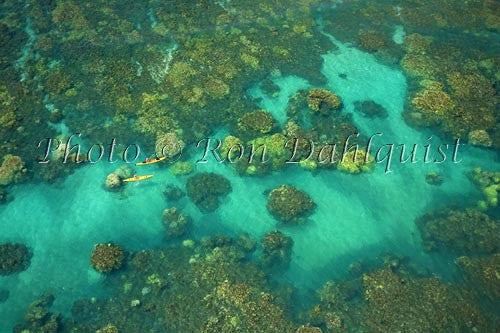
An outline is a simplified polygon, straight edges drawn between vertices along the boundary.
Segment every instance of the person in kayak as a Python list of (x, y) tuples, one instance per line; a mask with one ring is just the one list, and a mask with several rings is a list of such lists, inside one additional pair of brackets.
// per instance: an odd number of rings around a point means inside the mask
[(149, 163), (151, 160), (148, 156), (145, 161), (145, 163)]

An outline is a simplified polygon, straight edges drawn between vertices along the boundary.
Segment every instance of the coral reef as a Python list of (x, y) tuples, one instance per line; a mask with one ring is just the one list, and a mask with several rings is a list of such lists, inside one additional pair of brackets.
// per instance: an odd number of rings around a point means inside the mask
[[(233, 165), (241, 175), (259, 175), (283, 169), (291, 153), (285, 142), (292, 137), (304, 138), (299, 147), (298, 159), (308, 155), (308, 139), (316, 144), (339, 143), (356, 130), (349, 113), (340, 112), (342, 100), (326, 88), (302, 91), (289, 101), (285, 130), (281, 134), (272, 116), (247, 95), (253, 84), (260, 82), (264, 93), (277, 98), (278, 79), (299, 76), (314, 86), (326, 86), (326, 79), (321, 72), (322, 55), (336, 48), (320, 30), (364, 50), (393, 67), (400, 65), (409, 82), (404, 117), (412, 126), (433, 127), (445, 136), (467, 139), (471, 144), (492, 150), (500, 147), (498, 88), (500, 62), (496, 42), (500, 26), (498, 1), (334, 1), (213, 1), (121, 2), (32, 1), (28, 2), (7, 0), (0, 4), (0, 171), (0, 202), (4, 188), (30, 178), (52, 181), (70, 174), (78, 163), (40, 165), (33, 160), (33, 135), (42, 138), (55, 137), (60, 128), (85, 132), (89, 142), (104, 142), (108, 137), (154, 146), (157, 154), (173, 158), (184, 146), (227, 127), (235, 136), (226, 137), (222, 149), (225, 158), (233, 144), (266, 145), (268, 163), (250, 162), (245, 158)], [(320, 304), (313, 308), (307, 320), (291, 320), (298, 304), (291, 302), (291, 290), (279, 282), (270, 286), (267, 275), (250, 259), (256, 243), (246, 234), (235, 240), (223, 235), (201, 241), (187, 240), (171, 248), (139, 251), (128, 259), (118, 246), (99, 243), (90, 259), (98, 271), (110, 271), (124, 265), (124, 271), (107, 276), (106, 286), (114, 290), (108, 298), (78, 300), (66, 320), (47, 311), (54, 298), (46, 297), (31, 304), (25, 323), (17, 326), (14, 333), (47, 332), (117, 333), (122, 332), (310, 332), (495, 332), (498, 325), (489, 327), (467, 293), (470, 286), (481, 289), (479, 295), (498, 299), (498, 173), (479, 170), (471, 175), (483, 196), (477, 207), (492, 216), (473, 210), (445, 210), (425, 215), (418, 224), (426, 248), (468, 255), (457, 260), (469, 285), (443, 283), (436, 278), (416, 277), (399, 270), (399, 261), (367, 273), (352, 281), (330, 282), (320, 290)], [(313, 212), (314, 204), (307, 194), (285, 184), (269, 193), (268, 210), (280, 221), (298, 224)], [(187, 195), (203, 212), (215, 211), (232, 186), (223, 176), (199, 173), (187, 180)], [(263, 252), (259, 264), (284, 268), (290, 260), (292, 239), (273, 231), (262, 238)], [(299, 166), (310, 171), (331, 167), (354, 174), (372, 168), (373, 160), (362, 151), (358, 160), (351, 152), (342, 163), (335, 165), (304, 161)], [(163, 215), (168, 238), (185, 233), (189, 218), (173, 207)], [(388, 111), (367, 100), (354, 107), (367, 117), (385, 117)], [(134, 174), (129, 170), (116, 170), (106, 180), (113, 191), (120, 188), (122, 179)], [(168, 187), (164, 193), (167, 200), (179, 200), (184, 194), (180, 188)], [(191, 168), (182, 162), (169, 168), (174, 173), (188, 174)], [(426, 181), (436, 185), (443, 180), (438, 174), (427, 174)], [(25, 261), (13, 259), (14, 267), (24, 267)], [(395, 28), (402, 28), (403, 36), (394, 34)], [(346, 85), (352, 77), (341, 74)], [(51, 156), (61, 158), (59, 150)], [(486, 257), (471, 257), (486, 252)]]
[(194, 166), (191, 162), (185, 161), (179, 161), (170, 166), (169, 171), (174, 175), (178, 176), (187, 175), (193, 172), (194, 170)]
[(254, 239), (252, 239), (250, 235), (246, 233), (241, 233), (236, 240), (236, 245), (244, 251), (248, 253), (252, 253), (255, 249), (256, 247), (256, 243)]
[(483, 200), (478, 201), (478, 208), (483, 210), (487, 210), (489, 208), (494, 208), (498, 206), (498, 193), (500, 189), (500, 172), (494, 172), (483, 170), (480, 168), (476, 168), (468, 175), (471, 179), (483, 194)]
[(459, 293), (451, 286), (445, 284), (434, 278), (415, 278), (405, 277), (395, 273), (389, 268), (384, 268), (368, 274), (364, 274), (362, 278), (364, 300), (368, 303), (363, 314), (365, 324), (369, 332), (393, 332), (397, 331), (414, 332), (467, 331), (487, 331), (492, 328), (481, 314), (479, 309), (467, 294)]
[(469, 132), (468, 137), (469, 142), (473, 145), (485, 147), (491, 147), (493, 144), (493, 142), (489, 135), (487, 131), (482, 129), (477, 129), (479, 130), (473, 130)]
[(134, 175), (134, 171), (130, 166), (126, 165), (122, 165), (113, 172), (109, 174), (106, 178), (105, 183), (105, 188), (110, 191), (119, 191), (122, 187), (124, 184), (123, 179), (129, 178), (133, 176)]
[(298, 224), (304, 221), (306, 217), (312, 213), (315, 207), (314, 203), (307, 193), (289, 185), (281, 185), (270, 192), (268, 197), (267, 208), (270, 213), (277, 219), (288, 224)]
[(5, 243), (0, 245), (0, 275), (7, 275), (17, 273), (25, 270), (29, 267), (32, 254), (28, 248), (24, 244), (14, 243)]
[(106, 189), (110, 190), (111, 191), (115, 191), (120, 189), (123, 183), (121, 177), (115, 173), (111, 173), (106, 177), (105, 184)]
[(27, 170), (23, 161), (21, 157), (8, 154), (8, 155), (4, 156), (3, 161), (0, 167), (0, 185), (4, 185), (4, 186), (19, 182), (23, 180), (26, 176)]
[(363, 150), (351, 150), (346, 153), (343, 157), (337, 164), (337, 168), (342, 171), (353, 174), (356, 174), (362, 172), (371, 171), (374, 167), (374, 158), (370, 155), (367, 156), (367, 153)]
[(200, 210), (205, 213), (213, 212), (219, 207), (221, 198), (230, 193), (232, 189), (229, 181), (224, 177), (218, 174), (212, 173), (197, 173), (197, 174), (188, 178), (186, 185), (187, 195)]
[(59, 315), (50, 312), (49, 309), (52, 305), (55, 299), (53, 295), (48, 294), (42, 296), (31, 303), (24, 317), (25, 323), (15, 326), (13, 331), (16, 333), (38, 332), (42, 333), (58, 333), (62, 329), (61, 318)]
[(367, 101), (355, 101), (354, 105), (356, 112), (359, 112), (368, 118), (386, 118), (388, 115), (387, 111), (383, 106), (373, 101), (369, 100)]
[(291, 260), (293, 241), (290, 237), (285, 235), (279, 231), (268, 232), (261, 240), (262, 248), (262, 252), (261, 259), (262, 265), (266, 268), (282, 269), (287, 268)]
[(125, 253), (123, 249), (119, 246), (111, 243), (105, 244), (96, 244), (92, 253), (90, 257), (90, 261), (93, 268), (97, 271), (103, 273), (108, 273), (119, 269), (123, 266), (125, 259)]
[(334, 93), (330, 91), (325, 89), (320, 89), (318, 88), (309, 90), (307, 98), (307, 103), (310, 109), (315, 112), (319, 112), (321, 114), (328, 115), (333, 111), (337, 110), (341, 107), (342, 103), (339, 97)]
[(450, 209), (445, 209), (428, 213), (416, 220), (424, 246), (427, 251), (450, 251), (461, 254), (480, 253), (492, 253), (500, 249), (500, 221), (493, 218), (475, 209), (456, 210)]
[(174, 207), (163, 210), (163, 224), (165, 232), (167, 239), (171, 239), (181, 237), (185, 235), (188, 231), (190, 227), (192, 222), (190, 217), (175, 207)]
[(181, 153), (185, 146), (185, 144), (176, 132), (170, 132), (158, 136), (156, 140), (155, 150), (157, 157), (164, 156), (170, 158), (176, 155)]
[[(437, 126), (441, 131), (450, 136), (468, 138), (471, 144), (489, 147), (495, 144), (491, 138), (498, 116), (498, 111), (495, 106), (498, 100), (498, 95), (494, 88), (494, 74), (490, 73), (479, 65), (481, 58), (487, 56), (482, 50), (472, 54), (451, 37), (450, 40), (436, 40), (416, 33), (406, 36), (405, 43), (407, 52), (401, 63), (402, 67), (419, 82), (423, 89), (419, 88), (412, 90), (408, 97), (413, 107), (406, 110), (405, 115), (411, 124), (419, 126)], [(446, 48), (453, 51), (443, 56)], [(467, 63), (464, 69), (463, 63)]]
[(463, 271), (470, 286), (473, 286), (478, 292), (481, 297), (489, 298), (491, 301), (496, 302), (500, 297), (500, 253), (496, 253), (489, 256), (481, 257), (470, 257), (464, 256), (457, 258), (456, 262)]
[(9, 201), (11, 197), (10, 196), (8, 192), (3, 188), (0, 187), (0, 205), (3, 204), (4, 204)]
[(117, 327), (111, 324), (109, 324), (104, 327), (96, 331), (96, 333), (119, 333), (119, 330), (116, 328)]
[(177, 201), (183, 198), (185, 195), (184, 191), (179, 187), (171, 184), (167, 184), (163, 193), (167, 201)]
[(297, 329), (295, 333), (323, 333), (323, 331), (318, 327), (312, 327), (308, 325), (302, 325)]
[(389, 44), (393, 43), (393, 41), (389, 39), (387, 35), (381, 32), (374, 30), (360, 30), (358, 34), (358, 41), (361, 47), (366, 50), (370, 52), (375, 52), (387, 48)]
[(225, 237), (215, 237), (205, 241), (203, 247), (195, 246), (193, 242), (190, 246), (179, 245), (172, 248), (140, 251), (129, 256), (127, 267), (120, 275), (109, 275), (108, 281), (115, 291), (112, 297), (104, 299), (83, 299), (75, 302), (72, 312), (73, 318), (64, 321), (64, 331), (72, 331), (95, 332), (111, 325), (117, 328), (120, 332), (147, 331), (218, 332), (267, 332), (272, 333), (295, 332), (297, 326), (288, 317), (288, 311), (281, 299), (280, 294), (270, 293), (270, 288), (263, 272), (253, 264), (246, 261), (232, 239)]
[(222, 140), (222, 144), (220, 148), (221, 154), (221, 158), (225, 160), (227, 159), (231, 161), (237, 158), (241, 153), (241, 149), (243, 149), (243, 153), (245, 148), (243, 145), (243, 142), (237, 137), (230, 135), (228, 136), (227, 136)]
[(247, 154), (235, 164), (236, 170), (242, 175), (261, 175), (272, 171), (281, 169), (286, 165), (286, 161), (291, 157), (290, 147), (286, 147), (287, 139), (283, 134), (277, 133), (276, 134), (263, 136), (250, 141), (245, 145), (250, 148), (247, 150)]
[(470, 291), (461, 285), (444, 283), (437, 278), (416, 276), (408, 271), (406, 265), (402, 266), (387, 263), (381, 268), (377, 268), (364, 273), (360, 272), (351, 277), (336, 281), (328, 281), (318, 292), (319, 304), (313, 306), (308, 314), (311, 324), (325, 328), (327, 332), (424, 332), (459, 331), (490, 331), (495, 324), (486, 316), (482, 314), (482, 310)]
[(412, 105), (421, 112), (423, 116), (429, 119), (429, 121), (438, 122), (455, 107), (455, 104), (449, 95), (442, 90), (442, 86), (436, 82), (424, 81), (423, 85), (427, 88), (417, 93), (415, 97), (412, 100)]
[(126, 165), (122, 165), (114, 171), (114, 175), (115, 173), (119, 178), (124, 179), (132, 177), (134, 175), (134, 171), (130, 166)]
[(441, 185), (444, 181), (443, 177), (440, 173), (436, 172), (430, 172), (425, 175), (425, 179), (428, 184), (437, 186)]
[(246, 113), (238, 119), (237, 126), (238, 130), (242, 133), (242, 136), (249, 136), (260, 135), (268, 133), (272, 131), (275, 124), (274, 118), (272, 116), (268, 111), (262, 109)]

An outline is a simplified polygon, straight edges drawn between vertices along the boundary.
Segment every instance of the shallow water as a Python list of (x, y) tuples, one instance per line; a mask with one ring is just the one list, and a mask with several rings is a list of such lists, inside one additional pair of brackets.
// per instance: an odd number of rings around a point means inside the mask
[[(194, 218), (198, 235), (247, 232), (256, 239), (277, 228), (275, 220), (267, 213), (265, 191), (285, 183), (306, 190), (318, 206), (307, 225), (279, 228), (294, 238), (293, 261), (286, 277), (298, 287), (315, 289), (328, 278), (346, 275), (349, 264), (385, 252), (394, 252), (412, 258), (432, 272), (447, 277), (455, 271), (453, 262), (427, 255), (422, 251), (414, 220), (431, 206), (438, 206), (450, 199), (475, 190), (465, 174), (474, 166), (494, 167), (493, 154), (477, 149), (468, 149), (462, 154), (462, 163), (437, 165), (394, 165), (395, 172), (386, 174), (381, 163), (372, 174), (352, 175), (336, 172), (324, 172), (314, 175), (291, 165), (286, 172), (261, 178), (238, 177), (227, 164), (219, 164), (210, 158), (208, 164), (196, 164), (196, 172), (211, 171), (223, 174), (230, 180), (233, 190), (215, 214), (204, 215), (184, 197), (182, 208)], [(7, 310), (2, 330), (6, 330), (21, 318), (22, 311), (34, 297), (48, 290), (56, 295), (56, 309), (66, 311), (78, 297), (95, 297), (104, 293), (100, 285), (102, 277), (90, 268), (88, 254), (96, 243), (111, 241), (122, 245), (130, 251), (159, 246), (163, 241), (161, 213), (166, 206), (162, 193), (165, 183), (184, 185), (185, 177), (172, 176), (166, 168), (154, 167), (155, 176), (151, 182), (129, 185), (122, 196), (105, 191), (102, 184), (107, 174), (117, 168), (104, 162), (78, 170), (57, 187), (42, 184), (18, 186), (14, 191), (15, 201), (1, 208), (2, 223), (0, 227), (3, 240), (26, 243), (33, 249), (34, 255), (30, 268), (16, 276), (0, 278), (14, 296), (1, 306)], [(365, 133), (383, 133), (388, 142), (409, 143), (426, 143), (426, 135), (409, 128), (401, 117), (406, 89), (406, 80), (401, 72), (381, 64), (371, 55), (339, 42), (335, 42), (339, 49), (324, 55), (323, 73), (329, 79), (328, 86), (342, 97), (347, 112), (353, 112), (353, 101), (372, 100), (384, 106), (389, 112), (388, 120), (372, 121), (354, 113), (355, 124)], [(269, 110), (282, 123), (285, 119), (286, 100), (298, 90), (308, 87), (307, 81), (298, 77), (278, 77), (274, 81), (281, 89), (278, 97), (271, 99), (257, 89), (251, 91), (252, 97), (262, 97), (261, 106)], [(442, 187), (433, 187), (424, 181), (425, 173), (437, 170), (448, 177)], [(347, 74), (347, 79), (340, 78), (338, 74)], [(200, 148), (194, 156), (202, 156)]]
[[(291, 164), (283, 171), (260, 177), (241, 177), (226, 163), (220, 164), (209, 158), (209, 164), (195, 164), (195, 172), (213, 172), (222, 174), (231, 182), (232, 190), (215, 213), (204, 214), (185, 196), (178, 206), (194, 219), (193, 238), (222, 233), (232, 235), (245, 231), (258, 240), (267, 232), (278, 229), (291, 236), (294, 242), (292, 261), (283, 278), (304, 291), (316, 289), (329, 279), (345, 276), (353, 262), (373, 259), (381, 253), (390, 252), (409, 257), (413, 263), (426, 273), (452, 280), (456, 277), (456, 266), (450, 257), (423, 252), (419, 233), (413, 221), (431, 208), (444, 206), (458, 198), (465, 204), (473, 204), (481, 195), (466, 175), (473, 168), (495, 169), (498, 165), (493, 151), (465, 146), (460, 149), (460, 163), (454, 163), (449, 159), (443, 164), (398, 164), (396, 152), (390, 173), (384, 172), (385, 163), (378, 164), (373, 172), (352, 175), (336, 171), (323, 171), (313, 174)], [(0, 332), (7, 332), (21, 320), (25, 309), (36, 296), (48, 291), (56, 296), (55, 310), (67, 313), (75, 299), (87, 297), (104, 297), (109, 291), (102, 283), (104, 278), (89, 266), (89, 255), (95, 243), (114, 242), (132, 251), (165, 245), (161, 215), (167, 205), (162, 193), (166, 183), (185, 187), (187, 176), (173, 176), (165, 166), (153, 166), (148, 170), (156, 176), (147, 182), (128, 185), (123, 193), (107, 192), (103, 185), (106, 176), (120, 165), (102, 162), (94, 165), (82, 167), (56, 185), (40, 184), (20, 184), (11, 189), (15, 200), (0, 207), (0, 242), (22, 242), (32, 249), (34, 255), (28, 270), (12, 276), (0, 276), (0, 286), (10, 291), (10, 298), (0, 305)], [(373, 55), (327, 35), (337, 48), (324, 54), (321, 71), (327, 79), (325, 87), (337, 93), (342, 99), (345, 113), (352, 113), (354, 124), (365, 134), (383, 133), (382, 137), (374, 139), (377, 146), (387, 143), (414, 145), (453, 143), (451, 139), (442, 139), (428, 131), (418, 131), (408, 126), (402, 116), (408, 91), (407, 79), (400, 68), (382, 63)], [(266, 209), (267, 196), (265, 192), (282, 184), (289, 184), (306, 191), (318, 206), (304, 225), (286, 227), (277, 222)], [(269, 111), (282, 127), (285, 123), (287, 102), (296, 92), (313, 86), (304, 77), (268, 73), (272, 80), (281, 90), (274, 96), (265, 95), (257, 82), (247, 93), (249, 98), (257, 99), (259, 106)], [(355, 112), (354, 102), (370, 100), (382, 105), (388, 112), (388, 118), (372, 119)], [(441, 186), (432, 186), (425, 182), (425, 174), (436, 170), (446, 178)], [(394, 42), (401, 44), (405, 33), (401, 25), (394, 28)], [(201, 156), (201, 150), (190, 147), (193, 162)], [(158, 24), (152, 11), (149, 16), (152, 29)], [(31, 35), (28, 43), (31, 47), (33, 40)], [(169, 50), (170, 61), (173, 50)]]

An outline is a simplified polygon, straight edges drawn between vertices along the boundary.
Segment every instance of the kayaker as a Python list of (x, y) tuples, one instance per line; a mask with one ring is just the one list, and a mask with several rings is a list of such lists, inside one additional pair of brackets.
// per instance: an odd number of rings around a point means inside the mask
[(147, 157), (145, 163), (149, 163), (151, 160), (149, 157)]

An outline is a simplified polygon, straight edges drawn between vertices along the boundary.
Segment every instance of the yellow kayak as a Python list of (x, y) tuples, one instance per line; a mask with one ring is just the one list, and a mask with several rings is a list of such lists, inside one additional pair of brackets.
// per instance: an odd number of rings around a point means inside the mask
[(142, 176), (137, 176), (124, 179), (123, 178), (123, 182), (131, 182), (140, 181), (152, 178), (155, 175), (144, 175)]
[(154, 164), (165, 160), (167, 158), (164, 156), (162, 157), (161, 157), (157, 159), (152, 159), (148, 162), (142, 162), (136, 163), (136, 166), (141, 166), (145, 165)]

